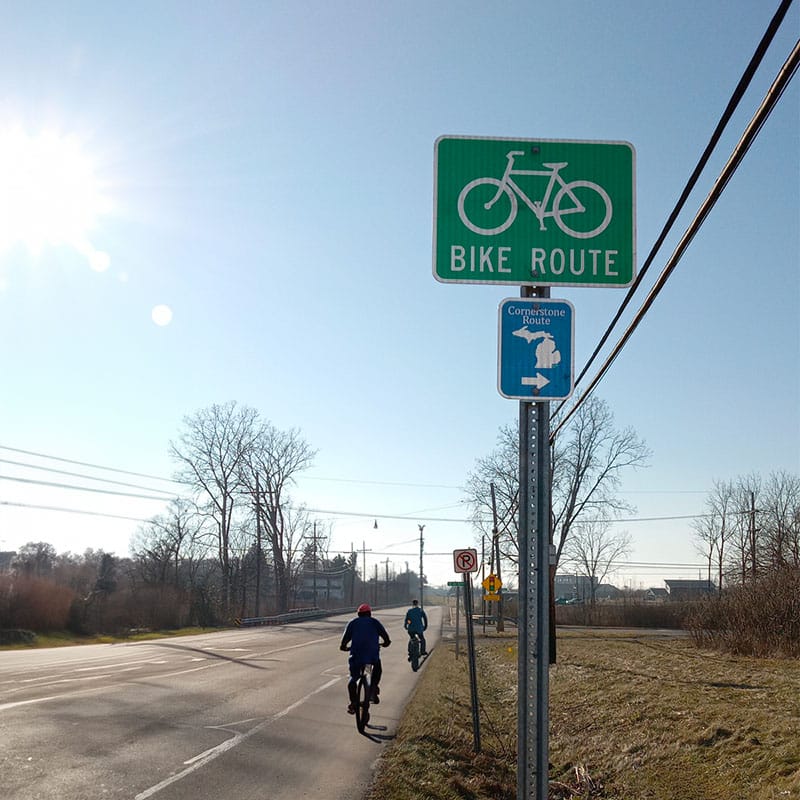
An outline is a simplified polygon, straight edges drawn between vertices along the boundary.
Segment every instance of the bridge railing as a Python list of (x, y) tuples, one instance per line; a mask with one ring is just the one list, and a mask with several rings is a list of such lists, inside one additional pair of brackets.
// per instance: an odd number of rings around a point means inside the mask
[(313, 607), (293, 609), (279, 615), (245, 618), (236, 618), (233, 623), (239, 627), (245, 627), (265, 625), (282, 625), (305, 620), (320, 618), (348, 613), (353, 610), (349, 607), (337, 609), (323, 609)]

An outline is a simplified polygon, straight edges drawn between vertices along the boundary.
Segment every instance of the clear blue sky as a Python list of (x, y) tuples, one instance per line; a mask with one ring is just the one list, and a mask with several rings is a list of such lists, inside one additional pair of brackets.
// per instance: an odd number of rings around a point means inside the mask
[[(173, 474), (167, 450), (185, 414), (232, 399), (257, 408), (279, 428), (297, 427), (319, 452), (314, 468), (300, 481), (294, 496), (333, 522), (333, 549), (368, 548), (367, 569), (388, 557), (397, 571), (416, 564), (417, 522), (425, 524), (426, 551), (445, 554), (475, 542), (466, 518), (460, 489), (476, 459), (492, 450), (498, 427), (517, 418), (517, 403), (500, 397), (496, 389), (498, 304), (518, 287), (441, 284), (431, 276), (433, 145), (439, 135), (630, 141), (637, 151), (637, 249), (641, 266), (713, 130), (779, 1), (439, 2), (292, 2), (3, 3), (0, 54), (0, 123), (9, 170), (20, 160), (13, 141), (41, 142), (46, 131), (90, 162), (100, 198), (24, 204), (6, 189), (0, 211), (28, 233), (0, 227), (0, 445), (157, 476)], [(799, 88), (795, 79), (651, 312), (599, 388), (622, 426), (633, 426), (654, 452), (650, 468), (627, 476), (622, 490), (641, 518), (699, 514), (712, 480), (800, 467)], [(125, 554), (135, 522), (0, 505), (0, 550), (43, 539), (62, 551), (95, 547)], [(645, 283), (651, 284), (800, 34), (800, 14), (795, 3), (691, 201)], [(161, 504), (0, 480), (0, 500), (148, 518)], [(698, 563), (688, 519), (621, 524), (634, 537), (634, 562)], [(553, 289), (576, 307), (575, 358), (580, 369), (624, 296), (622, 288)], [(74, 471), (81, 469), (2, 450), (0, 476), (78, 483), (76, 479), (10, 465), (12, 459)], [(52, 231), (59, 207), (80, 217), (81, 206), (94, 223), (82, 245)], [(649, 586), (672, 577), (697, 577), (697, 570), (631, 568), (624, 580)], [(433, 582), (452, 579), (452, 557), (429, 555), (425, 569)], [(163, 303), (173, 312), (169, 324), (154, 324), (151, 311)], [(153, 488), (156, 480), (110, 475)]]

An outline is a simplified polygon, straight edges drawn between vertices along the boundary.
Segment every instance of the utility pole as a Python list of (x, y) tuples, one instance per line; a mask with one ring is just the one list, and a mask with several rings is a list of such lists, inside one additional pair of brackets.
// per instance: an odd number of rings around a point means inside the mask
[(255, 609), (255, 616), (260, 617), (261, 575), (261, 516), (260, 487), (258, 474), (256, 474), (256, 525), (257, 537), (256, 560), (256, 586)]
[(423, 564), (423, 552), (424, 546), (423, 533), (425, 526), (424, 524), (418, 524), (420, 543), (419, 579), (419, 604), (422, 609), (424, 606), (424, 601), (423, 597), (424, 591)]
[(385, 585), (386, 605), (389, 606), (389, 558), (387, 557), (385, 561)]
[(752, 560), (751, 565), (753, 583), (755, 584), (757, 569), (755, 539), (755, 511), (754, 494), (751, 490), (750, 495), (750, 503), (749, 526), (751, 556)]
[[(366, 594), (367, 581), (366, 560), (366, 549), (365, 542), (366, 541), (362, 540), (362, 563), (363, 585), (363, 590)], [(366, 596), (362, 599), (366, 600)]]
[[(482, 534), (481, 539), (481, 585), (486, 577), (485, 572), (485, 535)], [(486, 601), (484, 592), (481, 593), (482, 601), (482, 625), (483, 635), (486, 631), (487, 601)], [(491, 603), (489, 603), (489, 609), (491, 609)]]
[[(492, 571), (502, 581), (500, 556), (499, 535), (497, 520), (497, 515), (495, 491), (495, 487), (494, 483), (490, 483), (491, 500), (492, 504), (493, 526), (492, 533), (493, 537), (492, 544), (492, 560), (493, 564)], [(500, 598), (497, 602), (497, 632), (504, 632), (503, 601), (502, 596), (502, 587), (497, 591)]]
[(317, 570), (317, 539), (316, 528), (317, 524), (315, 519), (313, 526), (313, 554), (312, 571), (313, 593), (313, 604), (316, 609), (317, 605), (317, 584), (316, 580), (317, 576), (316, 572)]
[(356, 573), (357, 557), (354, 548), (353, 543), (351, 543), (351, 559), (350, 559), (352, 567), (351, 583), (350, 592), (350, 604), (352, 605), (354, 601), (355, 583), (356, 577)]

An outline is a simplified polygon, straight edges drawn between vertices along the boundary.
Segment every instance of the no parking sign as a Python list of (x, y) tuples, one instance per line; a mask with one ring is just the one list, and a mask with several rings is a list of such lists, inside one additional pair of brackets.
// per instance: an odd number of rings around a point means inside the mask
[(476, 572), (478, 568), (478, 555), (475, 549), (470, 548), (468, 549), (453, 550), (454, 566), (454, 571), (458, 573), (467, 573)]

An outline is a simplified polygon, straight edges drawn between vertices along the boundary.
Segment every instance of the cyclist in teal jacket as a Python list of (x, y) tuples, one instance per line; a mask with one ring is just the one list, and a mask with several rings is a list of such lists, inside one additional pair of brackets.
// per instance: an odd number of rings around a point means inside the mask
[(420, 655), (427, 655), (424, 633), (428, 625), (427, 617), (423, 609), (419, 605), (419, 600), (412, 600), (412, 606), (406, 613), (404, 626), (410, 637), (415, 633), (419, 636), (421, 650)]

